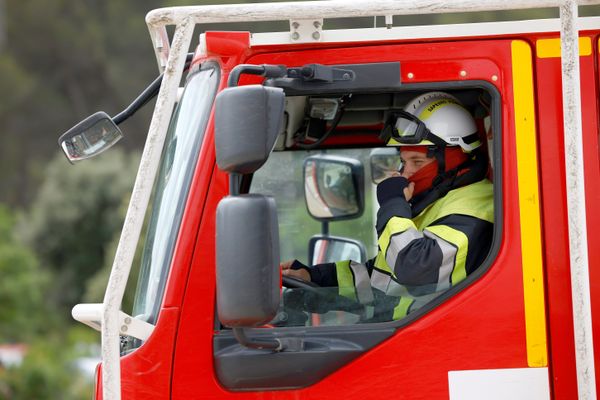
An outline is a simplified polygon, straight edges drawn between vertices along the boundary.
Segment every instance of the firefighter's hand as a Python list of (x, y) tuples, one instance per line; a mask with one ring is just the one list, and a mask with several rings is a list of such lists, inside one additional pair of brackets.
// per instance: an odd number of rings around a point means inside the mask
[[(413, 182), (409, 182), (408, 186), (404, 188), (403, 192), (405, 197), (406, 201), (410, 201), (414, 193), (415, 183)], [(401, 173), (403, 174), (398, 173), (398, 176), (401, 176), (406, 178), (409, 179), (409, 176), (405, 173)]]
[[(403, 191), (404, 197), (406, 201), (410, 201), (414, 193), (415, 183), (413, 182), (409, 182), (408, 186), (403, 189)], [(403, 176), (404, 177), (409, 178), (405, 174), (401, 174), (399, 171), (395, 171), (391, 173), (389, 177)]]
[(296, 260), (289, 260), (280, 264), (282, 271), (283, 276), (288, 276), (299, 279), (309, 282), (311, 281), (310, 275), (306, 267), (302, 264)]
[(377, 197), (379, 205), (383, 207), (386, 204), (391, 200), (402, 197), (407, 201), (411, 199), (414, 191), (414, 183), (408, 181), (407, 177), (396, 175), (386, 179), (379, 183), (377, 187)]
[(403, 190), (404, 196), (406, 200), (406, 201), (410, 201), (413, 195), (415, 186), (414, 182), (410, 182), (408, 186)]

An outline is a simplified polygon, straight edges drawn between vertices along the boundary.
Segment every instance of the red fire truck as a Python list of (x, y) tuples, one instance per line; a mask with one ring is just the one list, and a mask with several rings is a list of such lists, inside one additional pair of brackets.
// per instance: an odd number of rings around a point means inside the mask
[[(100, 111), (62, 135), (60, 145), (72, 162), (91, 157), (111, 146), (122, 135), (117, 126), (154, 96), (158, 99), (103, 304), (77, 304), (72, 316), (102, 332), (102, 364), (97, 368), (96, 399), (381, 399), (596, 399), (600, 302), (600, 236), (593, 233), (600, 224), (600, 177), (598, 77), (600, 18), (578, 16), (578, 5), (591, 5), (597, 1), (554, 0), (450, 1), (383, 0), (359, 2), (337, 1), (249, 4), (169, 8), (152, 11), (146, 17), (161, 74), (127, 110), (112, 118)], [(363, 262), (375, 256), (378, 245), (374, 225), (378, 206), (374, 195), (377, 182), (399, 167), (398, 151), (387, 146), (379, 135), (390, 112), (404, 107), (411, 98), (432, 91), (442, 91), (456, 97), (475, 118), (488, 159), (494, 196), (494, 228), (490, 252), (475, 272), (402, 318), (374, 322), (365, 310), (335, 288), (313, 286), (281, 275), (279, 262), (295, 258), (308, 265), (346, 259)], [(420, 26), (395, 26), (393, 16), (421, 14), (537, 8), (556, 7), (561, 18), (518, 21)], [(290, 27), (281, 32), (205, 31), (194, 41), (194, 28), (205, 23), (283, 21)], [(134, 310), (121, 310), (121, 303), (138, 242), (142, 252)], [(328, 19), (370, 16), (375, 27), (355, 29), (325, 29)]]

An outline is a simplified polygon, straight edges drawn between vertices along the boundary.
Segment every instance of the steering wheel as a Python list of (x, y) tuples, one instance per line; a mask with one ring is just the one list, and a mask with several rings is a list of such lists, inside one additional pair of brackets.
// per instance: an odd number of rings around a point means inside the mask
[(295, 293), (291, 291), (287, 294), (287, 298), (293, 302), (300, 302), (295, 308), (300, 310), (309, 311), (313, 313), (322, 314), (332, 310), (344, 311), (355, 314), (364, 315), (364, 306), (357, 302), (348, 298), (339, 295), (335, 289), (335, 293), (319, 290), (320, 286), (313, 282), (305, 281), (296, 277), (286, 276), (282, 276), (282, 280), (283, 286), (293, 289), (300, 289), (305, 292), (302, 295), (300, 290)]
[(283, 275), (282, 280), (283, 286), (290, 288), (303, 289), (315, 293), (319, 292), (315, 289), (321, 287), (313, 282), (303, 280), (295, 277)]

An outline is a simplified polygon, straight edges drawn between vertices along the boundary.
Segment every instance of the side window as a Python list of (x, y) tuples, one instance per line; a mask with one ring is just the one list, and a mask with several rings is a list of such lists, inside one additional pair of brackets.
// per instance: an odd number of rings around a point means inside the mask
[(214, 64), (208, 63), (190, 76), (183, 94), (169, 127), (166, 138), (158, 174), (154, 184), (152, 201), (146, 216), (146, 235), (141, 252), (141, 262), (133, 311), (133, 315), (140, 316), (150, 323), (156, 322), (176, 241), (183, 216), (183, 212), (194, 170), (216, 92), (220, 77), (219, 71)]
[[(338, 139), (341, 143), (352, 134), (364, 134), (365, 145), (361, 148), (333, 148), (306, 150), (280, 148), (273, 152), (266, 164), (253, 175), (251, 192), (273, 196), (277, 202), (282, 266), (284, 273), (281, 308), (271, 326), (316, 326), (397, 321), (443, 297), (451, 289), (459, 285), (482, 265), (490, 252), (494, 231), (493, 166), (488, 155), (492, 150), (492, 133), (497, 127), (499, 118), (494, 113), (494, 96), (483, 89), (462, 89), (442, 92), (433, 90), (395, 93), (389, 96), (394, 106), (381, 105), (374, 113), (375, 101), (369, 101), (369, 95), (354, 95), (352, 102), (369, 105), (369, 110), (353, 109), (340, 120), (345, 126)], [(328, 166), (311, 161), (337, 158), (356, 166), (356, 171), (342, 163)], [(335, 101), (320, 95), (318, 101), (307, 95), (306, 104), (329, 104)], [(359, 179), (358, 194), (349, 193), (348, 179)], [(313, 287), (298, 284), (293, 278), (309, 281)], [(301, 125), (293, 128), (295, 138), (305, 128)], [(381, 144), (373, 148), (372, 136), (379, 137)], [(288, 107), (287, 111), (293, 121), (296, 110)], [(362, 212), (353, 212), (355, 201), (362, 208)], [(301, 112), (311, 108), (302, 105)]]
[[(275, 197), (277, 203), (280, 235), (280, 252), (282, 260), (296, 259), (307, 265), (313, 264), (309, 258), (309, 240), (315, 235), (329, 234), (335, 236), (352, 238), (360, 242), (364, 247), (367, 257), (374, 257), (377, 249), (376, 236), (373, 229), (375, 218), (374, 213), (377, 208), (373, 203), (374, 199), (374, 186), (370, 179), (369, 164), (370, 149), (344, 149), (344, 150), (312, 151), (276, 151), (272, 153), (265, 165), (254, 174), (250, 191)], [(363, 168), (365, 177), (360, 188), (364, 201), (364, 211), (358, 216), (337, 220), (333, 216), (329, 222), (322, 222), (312, 217), (308, 208), (305, 196), (304, 164), (308, 159), (319, 154), (323, 154), (339, 156), (359, 162)], [(336, 178), (333, 170), (330, 175), (321, 178), (331, 181)], [(340, 247), (338, 251), (343, 255), (344, 250)], [(349, 247), (350, 254), (354, 254)], [(395, 157), (399, 160), (397, 152)], [(336, 182), (331, 182), (332, 187)]]

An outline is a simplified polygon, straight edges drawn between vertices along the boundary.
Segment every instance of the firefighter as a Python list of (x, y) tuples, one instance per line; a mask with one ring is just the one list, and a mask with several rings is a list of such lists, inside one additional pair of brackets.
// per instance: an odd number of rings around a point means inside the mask
[(377, 198), (380, 206), (376, 223), (379, 250), (377, 256), (365, 264), (349, 261), (317, 265), (310, 268), (295, 260), (282, 263), (283, 274), (313, 282), (321, 286), (338, 286), (340, 295), (352, 298), (366, 306), (368, 322), (386, 321), (400, 319), (463, 280), (483, 262), (490, 249), (493, 230), (493, 190), (491, 182), (487, 179), (488, 161), (483, 150), (473, 117), (454, 96), (443, 92), (430, 92), (416, 97), (401, 110), (390, 113), (382, 133), (388, 144), (399, 147), (402, 167), (399, 173), (381, 182), (377, 187)]

